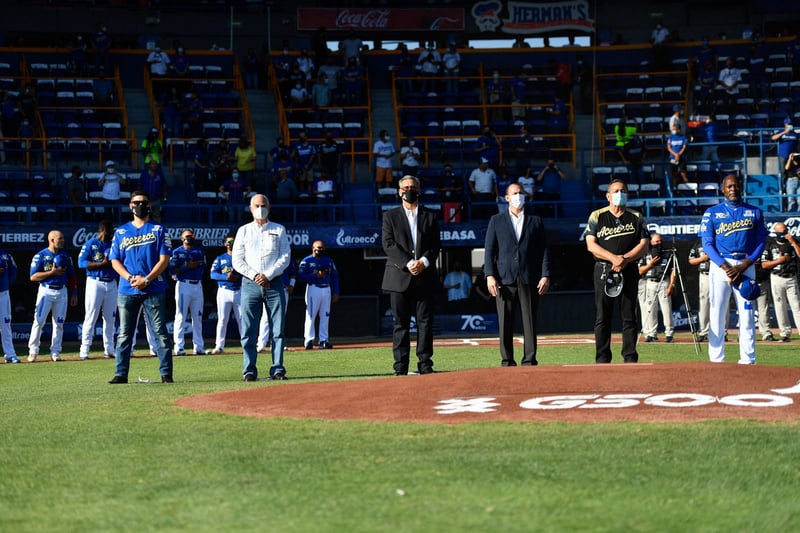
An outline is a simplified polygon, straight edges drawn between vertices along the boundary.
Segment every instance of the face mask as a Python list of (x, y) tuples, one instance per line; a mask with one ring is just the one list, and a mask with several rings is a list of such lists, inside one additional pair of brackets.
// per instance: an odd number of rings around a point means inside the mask
[(269, 212), (268, 208), (264, 207), (258, 207), (254, 209), (254, 217), (259, 220), (266, 220)]
[(315, 250), (315, 255), (319, 256), (323, 256), (326, 255), (326, 250), (324, 249), (317, 249), (319, 250)]
[(135, 217), (142, 219), (148, 217), (150, 213), (150, 206), (138, 205), (137, 206), (133, 206), (132, 211)]
[(775, 232), (776, 239), (779, 241), (784, 241), (787, 234), (787, 232)]
[(678, 133), (678, 131), (676, 130), (672, 130), (671, 133), (673, 135), (677, 135)]
[(524, 206), (525, 202), (525, 195), (521, 193), (515, 193), (510, 196), (509, 202), (512, 208), (519, 209)]
[(408, 190), (403, 192), (401, 197), (405, 202), (410, 204), (414, 204), (418, 201), (419, 197), (418, 191), (414, 190)]
[(650, 254), (651, 252), (651, 257), (662, 257), (662, 246), (660, 243), (659, 245), (655, 245), (651, 247)]
[(302, 86), (300, 85), (302, 84), (296, 84), (296, 89), (299, 90), (300, 90)]
[(232, 173), (232, 179), (237, 180), (238, 180), (239, 176), (239, 173)]
[(227, 249), (232, 249), (233, 247), (234, 241), (230, 240), (225, 243)]
[(612, 194), (611, 200), (613, 205), (618, 207), (625, 206), (627, 202), (627, 193), (620, 191), (621, 192), (616, 192)]
[(191, 246), (193, 245), (194, 241), (194, 237), (188, 236), (183, 239), (183, 240), (186, 245)]

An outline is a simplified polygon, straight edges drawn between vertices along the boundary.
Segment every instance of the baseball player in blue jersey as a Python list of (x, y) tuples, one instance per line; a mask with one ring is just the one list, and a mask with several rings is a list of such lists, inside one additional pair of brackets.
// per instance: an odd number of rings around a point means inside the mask
[(722, 188), (725, 200), (719, 204), (708, 208), (703, 216), (699, 233), (705, 253), (709, 256), (711, 264), (709, 269), (710, 299), (709, 357), (712, 362), (724, 362), (725, 317), (732, 289), (736, 300), (739, 317), (740, 364), (755, 364), (755, 302), (744, 298), (739, 287), (742, 282), (755, 279), (755, 263), (761, 256), (766, 243), (767, 232), (762, 212), (759, 208), (744, 202), (741, 197), (741, 186), (735, 175), (728, 175), (723, 179)]
[(18, 269), (13, 257), (4, 250), (0, 250), (0, 335), (2, 338), (2, 346), (6, 363), (19, 363), (13, 343), (11, 325), (12, 316), (9, 292), (9, 287), (15, 280)]
[(150, 323), (156, 335), (154, 339), (162, 383), (173, 383), (173, 367), (172, 346), (166, 328), (166, 307), (165, 294), (169, 284), (165, 275), (172, 252), (170, 240), (165, 227), (150, 221), (150, 209), (149, 196), (140, 190), (132, 194), (129, 206), (133, 213), (133, 220), (119, 227), (113, 235), (110, 257), (114, 269), (120, 277), (117, 303), (120, 323), (116, 354), (115, 375), (108, 383), (115, 384), (127, 383), (132, 347), (132, 335), (140, 309), (144, 308), (145, 319)]
[[(283, 315), (285, 320), (288, 310), (288, 306), (289, 296), (293, 294), (297, 279), (297, 268), (293, 259), (290, 258), (286, 268), (281, 276), (281, 279), (283, 284), (286, 303)], [(265, 311), (262, 316), (259, 326), (259, 335), (257, 345), (257, 352), (265, 351), (270, 345), (272, 341), (270, 337), (269, 316), (265, 306)]]
[(338, 302), (339, 294), (338, 273), (332, 259), (325, 254), (325, 247), (323, 241), (315, 241), (312, 245), (312, 254), (304, 258), (300, 263), (298, 269), (298, 280), (307, 284), (305, 297), (306, 309), (304, 331), (304, 341), (306, 350), (313, 349), (315, 335), (315, 321), (319, 316), (319, 349), (331, 349), (328, 330), (331, 304)]
[(77, 279), (72, 259), (64, 250), (65, 238), (61, 231), (53, 230), (48, 233), (48, 247), (34, 255), (30, 269), (30, 280), (40, 284), (37, 294), (35, 313), (28, 345), (29, 349), (28, 362), (35, 362), (39, 353), (42, 329), (49, 314), (52, 320), (52, 332), (50, 354), (52, 361), (61, 361), (62, 340), (69, 293), (69, 305), (73, 307), (77, 305)]
[(84, 360), (89, 358), (89, 354), (94, 334), (94, 330), (98, 317), (102, 311), (104, 357), (111, 358), (115, 352), (114, 338), (117, 295), (117, 283), (118, 277), (111, 264), (109, 256), (114, 229), (111, 220), (105, 219), (99, 223), (97, 236), (92, 238), (83, 245), (79, 254), (78, 263), (79, 268), (86, 269), (85, 310), (80, 351), (80, 359)]
[(169, 272), (176, 282), (175, 291), (175, 301), (176, 305), (174, 325), (174, 339), (175, 355), (182, 356), (186, 354), (184, 348), (185, 338), (183, 329), (186, 319), (191, 320), (193, 348), (195, 356), (205, 354), (204, 343), (202, 332), (202, 318), (204, 302), (202, 280), (206, 266), (204, 249), (195, 241), (195, 236), (191, 230), (187, 229), (182, 232), (181, 239), (183, 245), (175, 249), (170, 260)]
[(240, 305), (241, 297), (241, 275), (233, 269), (231, 253), (235, 238), (233, 234), (228, 234), (225, 238), (226, 253), (219, 256), (213, 261), (210, 271), (211, 279), (217, 281), (218, 286), (216, 299), (218, 320), (217, 320), (215, 348), (209, 353), (216, 355), (224, 353), (225, 342), (228, 323), (231, 313), (235, 319), (241, 336), (242, 331)]

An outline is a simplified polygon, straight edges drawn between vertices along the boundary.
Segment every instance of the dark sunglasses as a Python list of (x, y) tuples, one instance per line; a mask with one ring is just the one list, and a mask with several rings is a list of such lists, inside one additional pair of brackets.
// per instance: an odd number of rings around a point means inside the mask
[(131, 204), (135, 206), (149, 206), (150, 204), (150, 202), (146, 200), (142, 201), (132, 201)]

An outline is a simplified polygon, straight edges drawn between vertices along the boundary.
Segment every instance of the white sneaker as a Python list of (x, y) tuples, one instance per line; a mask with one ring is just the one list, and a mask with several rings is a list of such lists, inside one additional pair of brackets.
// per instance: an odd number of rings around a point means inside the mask
[(27, 356), (27, 361), (32, 363), (36, 361), (38, 356), (38, 354), (33, 353), (29, 353), (28, 358)]
[(54, 352), (55, 353), (52, 353), (50, 357), (53, 362), (57, 362), (62, 361), (62, 360), (59, 354)]
[(210, 351), (210, 354), (215, 355), (223, 354), (224, 352), (222, 348), (218, 348), (218, 347)]

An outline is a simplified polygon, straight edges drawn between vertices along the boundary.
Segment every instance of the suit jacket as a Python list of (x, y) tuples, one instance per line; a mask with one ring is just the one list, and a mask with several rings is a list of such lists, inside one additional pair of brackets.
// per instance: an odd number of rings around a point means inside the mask
[[(432, 298), (439, 289), (439, 280), (435, 265), (441, 247), (440, 234), (436, 213), (420, 205), (417, 216), (417, 247), (414, 251), (412, 238), (406, 214), (402, 206), (384, 212), (382, 223), (382, 245), (387, 258), (382, 284), (383, 291), (402, 292), (408, 289), (413, 278), (417, 277), (425, 290), (430, 290)], [(419, 259), (423, 257), (427, 258), (429, 265), (419, 276), (413, 276), (406, 266), (411, 259)]]
[(510, 213), (506, 211), (493, 215), (488, 224), (485, 240), (485, 276), (491, 275), (498, 279), (502, 285), (511, 285), (520, 276), (523, 283), (536, 285), (541, 277), (550, 277), (550, 262), (544, 226), (541, 217), (525, 214), (519, 243), (517, 242)]

